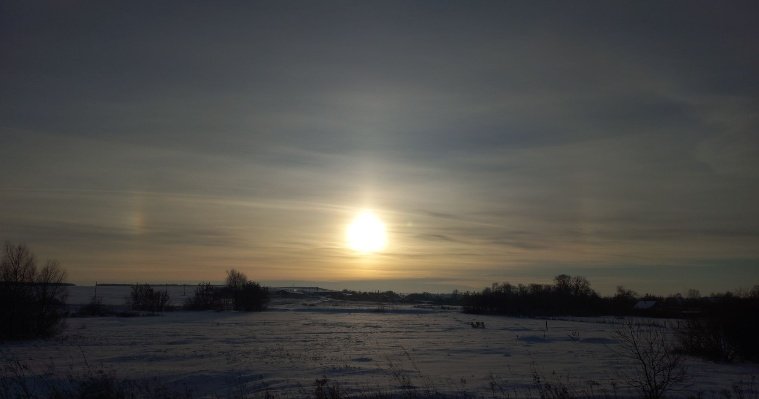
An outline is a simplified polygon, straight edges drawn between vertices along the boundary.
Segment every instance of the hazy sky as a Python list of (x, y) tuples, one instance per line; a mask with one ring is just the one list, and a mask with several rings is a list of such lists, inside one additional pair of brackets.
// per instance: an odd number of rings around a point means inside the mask
[[(310, 283), (339, 288), (447, 291), (483, 287), (495, 281), (546, 282), (559, 273), (585, 276), (604, 294), (619, 283), (641, 292), (670, 293), (693, 287), (707, 292), (759, 285), (759, 3), (752, 1), (559, 1), (555, 2), (383, 1), (152, 2), (3, 1), (0, 10), (0, 239), (27, 243), (39, 257), (60, 259), (73, 283), (222, 280), (225, 270), (235, 266), (256, 280), (273, 283)], [(370, 207), (387, 223), (389, 241), (385, 252), (363, 256), (345, 247), (344, 229), (354, 215)]]

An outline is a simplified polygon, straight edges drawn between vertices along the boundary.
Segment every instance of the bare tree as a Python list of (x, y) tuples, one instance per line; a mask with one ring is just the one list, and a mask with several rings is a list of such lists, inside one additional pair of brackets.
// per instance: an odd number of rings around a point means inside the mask
[(235, 269), (227, 270), (226, 285), (231, 289), (238, 290), (243, 288), (248, 281), (247, 276), (241, 272)]
[(38, 270), (34, 256), (27, 246), (23, 244), (16, 245), (6, 242), (4, 246), (0, 263), (0, 332), (0, 338), (16, 339), (29, 338), (53, 335), (59, 331), (63, 324), (63, 313), (65, 304), (66, 290), (64, 283), (66, 274), (60, 267), (59, 262), (52, 260), (48, 261), (43, 268)]
[(663, 398), (666, 393), (679, 383), (683, 382), (685, 378), (685, 370), (682, 356), (674, 351), (667, 337), (666, 328), (652, 325), (645, 325), (631, 321), (626, 321), (615, 333), (616, 337), (620, 340), (621, 350), (617, 353), (622, 357), (632, 360), (634, 368), (622, 372), (629, 385), (641, 392), (645, 399), (656, 399)]
[(6, 241), (4, 245), (2, 262), (0, 264), (0, 280), (4, 282), (31, 282), (36, 274), (36, 262), (34, 256), (25, 244), (14, 245)]
[[(38, 317), (37, 326), (50, 326), (44, 328), (60, 328), (58, 321), (61, 317), (59, 313), (65, 302), (67, 295), (67, 290), (65, 285), (66, 273), (61, 267), (57, 260), (48, 260), (43, 268), (38, 271), (34, 281), (35, 293), (39, 308), (37, 314)], [(50, 331), (50, 334), (56, 333), (59, 331)]]

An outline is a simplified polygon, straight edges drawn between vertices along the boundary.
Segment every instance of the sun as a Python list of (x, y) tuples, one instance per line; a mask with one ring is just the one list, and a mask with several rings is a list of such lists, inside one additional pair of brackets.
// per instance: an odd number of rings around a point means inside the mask
[(364, 211), (355, 217), (348, 226), (346, 232), (347, 246), (356, 251), (364, 253), (371, 253), (380, 251), (385, 248), (387, 241), (385, 226), (381, 220), (370, 211)]

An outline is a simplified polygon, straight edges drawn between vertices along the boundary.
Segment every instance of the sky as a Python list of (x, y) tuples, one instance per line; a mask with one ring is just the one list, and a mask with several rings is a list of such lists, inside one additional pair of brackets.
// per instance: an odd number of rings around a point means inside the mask
[[(557, 274), (584, 275), (598, 292), (609, 294), (620, 284), (637, 291), (664, 294), (699, 289), (702, 293), (749, 288), (759, 283), (759, 9), (756, 1), (229, 1), (102, 2), (101, 1), (4, 1), (0, 12), (0, 240), (27, 244), (39, 259), (57, 258), (73, 283), (221, 281), (231, 267), (267, 284), (433, 292), (479, 289), (494, 282), (547, 283)], [(382, 252), (363, 254), (346, 247), (345, 231), (352, 218), (370, 208), (386, 224), (388, 244)]]

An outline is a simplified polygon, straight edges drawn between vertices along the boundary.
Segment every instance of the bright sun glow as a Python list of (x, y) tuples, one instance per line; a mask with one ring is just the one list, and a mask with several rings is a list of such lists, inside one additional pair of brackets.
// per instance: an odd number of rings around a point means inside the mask
[(347, 243), (350, 248), (357, 251), (365, 253), (377, 252), (384, 249), (387, 240), (384, 223), (371, 212), (365, 211), (355, 217), (348, 227), (346, 233)]

